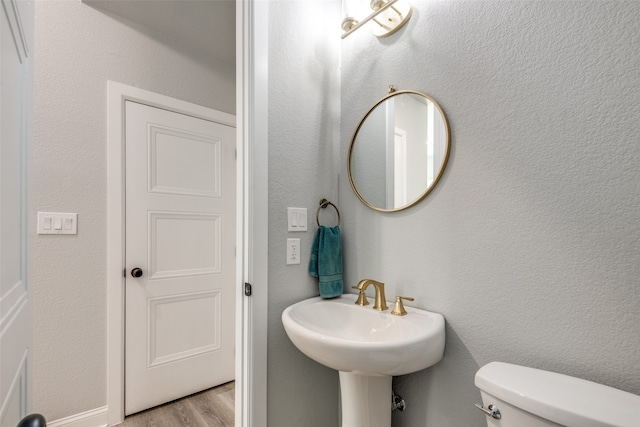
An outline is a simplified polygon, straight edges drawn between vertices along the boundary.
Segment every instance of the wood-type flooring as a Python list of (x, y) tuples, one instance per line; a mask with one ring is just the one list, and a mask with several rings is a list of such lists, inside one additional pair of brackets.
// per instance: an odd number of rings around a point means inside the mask
[(211, 389), (203, 391), (169, 403), (126, 417), (123, 423), (119, 424), (118, 427), (234, 427), (235, 383), (230, 382)]

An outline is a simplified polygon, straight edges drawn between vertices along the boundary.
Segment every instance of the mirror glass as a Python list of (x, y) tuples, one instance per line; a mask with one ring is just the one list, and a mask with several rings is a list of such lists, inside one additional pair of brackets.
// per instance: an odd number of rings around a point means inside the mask
[(376, 103), (363, 118), (354, 132), (349, 151), (348, 161), (349, 179), (354, 192), (363, 203), (374, 210), (389, 212), (402, 210), (414, 205), (424, 198), (435, 187), (443, 172), (449, 156), (450, 146), (450, 132), (448, 122), (442, 108), (429, 96), (415, 91), (397, 91), (390, 94)]

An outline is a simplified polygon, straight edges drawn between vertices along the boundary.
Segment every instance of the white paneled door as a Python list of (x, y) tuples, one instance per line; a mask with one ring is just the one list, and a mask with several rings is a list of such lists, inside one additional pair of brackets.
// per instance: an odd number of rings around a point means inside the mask
[(232, 127), (162, 109), (127, 101), (125, 106), (126, 184), (126, 244), (125, 411), (128, 415), (234, 379), (235, 341), (235, 240), (236, 236), (235, 131)]
[(31, 132), (30, 127), (31, 95), (32, 88), (33, 2), (10, 0), (2, 0), (0, 7), (0, 427), (13, 427), (31, 410), (29, 384), (31, 352), (30, 348), (31, 330), (30, 287), (27, 279), (27, 182), (28, 151)]

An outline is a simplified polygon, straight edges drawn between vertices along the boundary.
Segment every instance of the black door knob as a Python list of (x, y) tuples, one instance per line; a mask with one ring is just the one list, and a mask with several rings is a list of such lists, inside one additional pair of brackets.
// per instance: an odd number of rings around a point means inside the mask
[(137, 278), (142, 277), (143, 273), (143, 270), (139, 268), (133, 268), (131, 271), (131, 276), (135, 278)]
[(42, 415), (38, 414), (29, 414), (18, 423), (17, 427), (46, 427), (46, 420)]

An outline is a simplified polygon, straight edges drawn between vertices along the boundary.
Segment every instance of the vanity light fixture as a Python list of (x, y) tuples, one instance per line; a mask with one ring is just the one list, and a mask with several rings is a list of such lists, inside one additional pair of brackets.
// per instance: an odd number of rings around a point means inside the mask
[[(410, 18), (412, 14), (412, 6), (405, 0), (371, 0), (370, 7), (374, 11), (369, 15), (360, 21), (347, 13), (342, 22), (342, 28), (344, 32), (341, 36), (342, 40), (370, 21), (374, 22), (373, 34), (380, 38), (389, 36), (401, 28)], [(345, 3), (349, 0), (342, 0)]]

